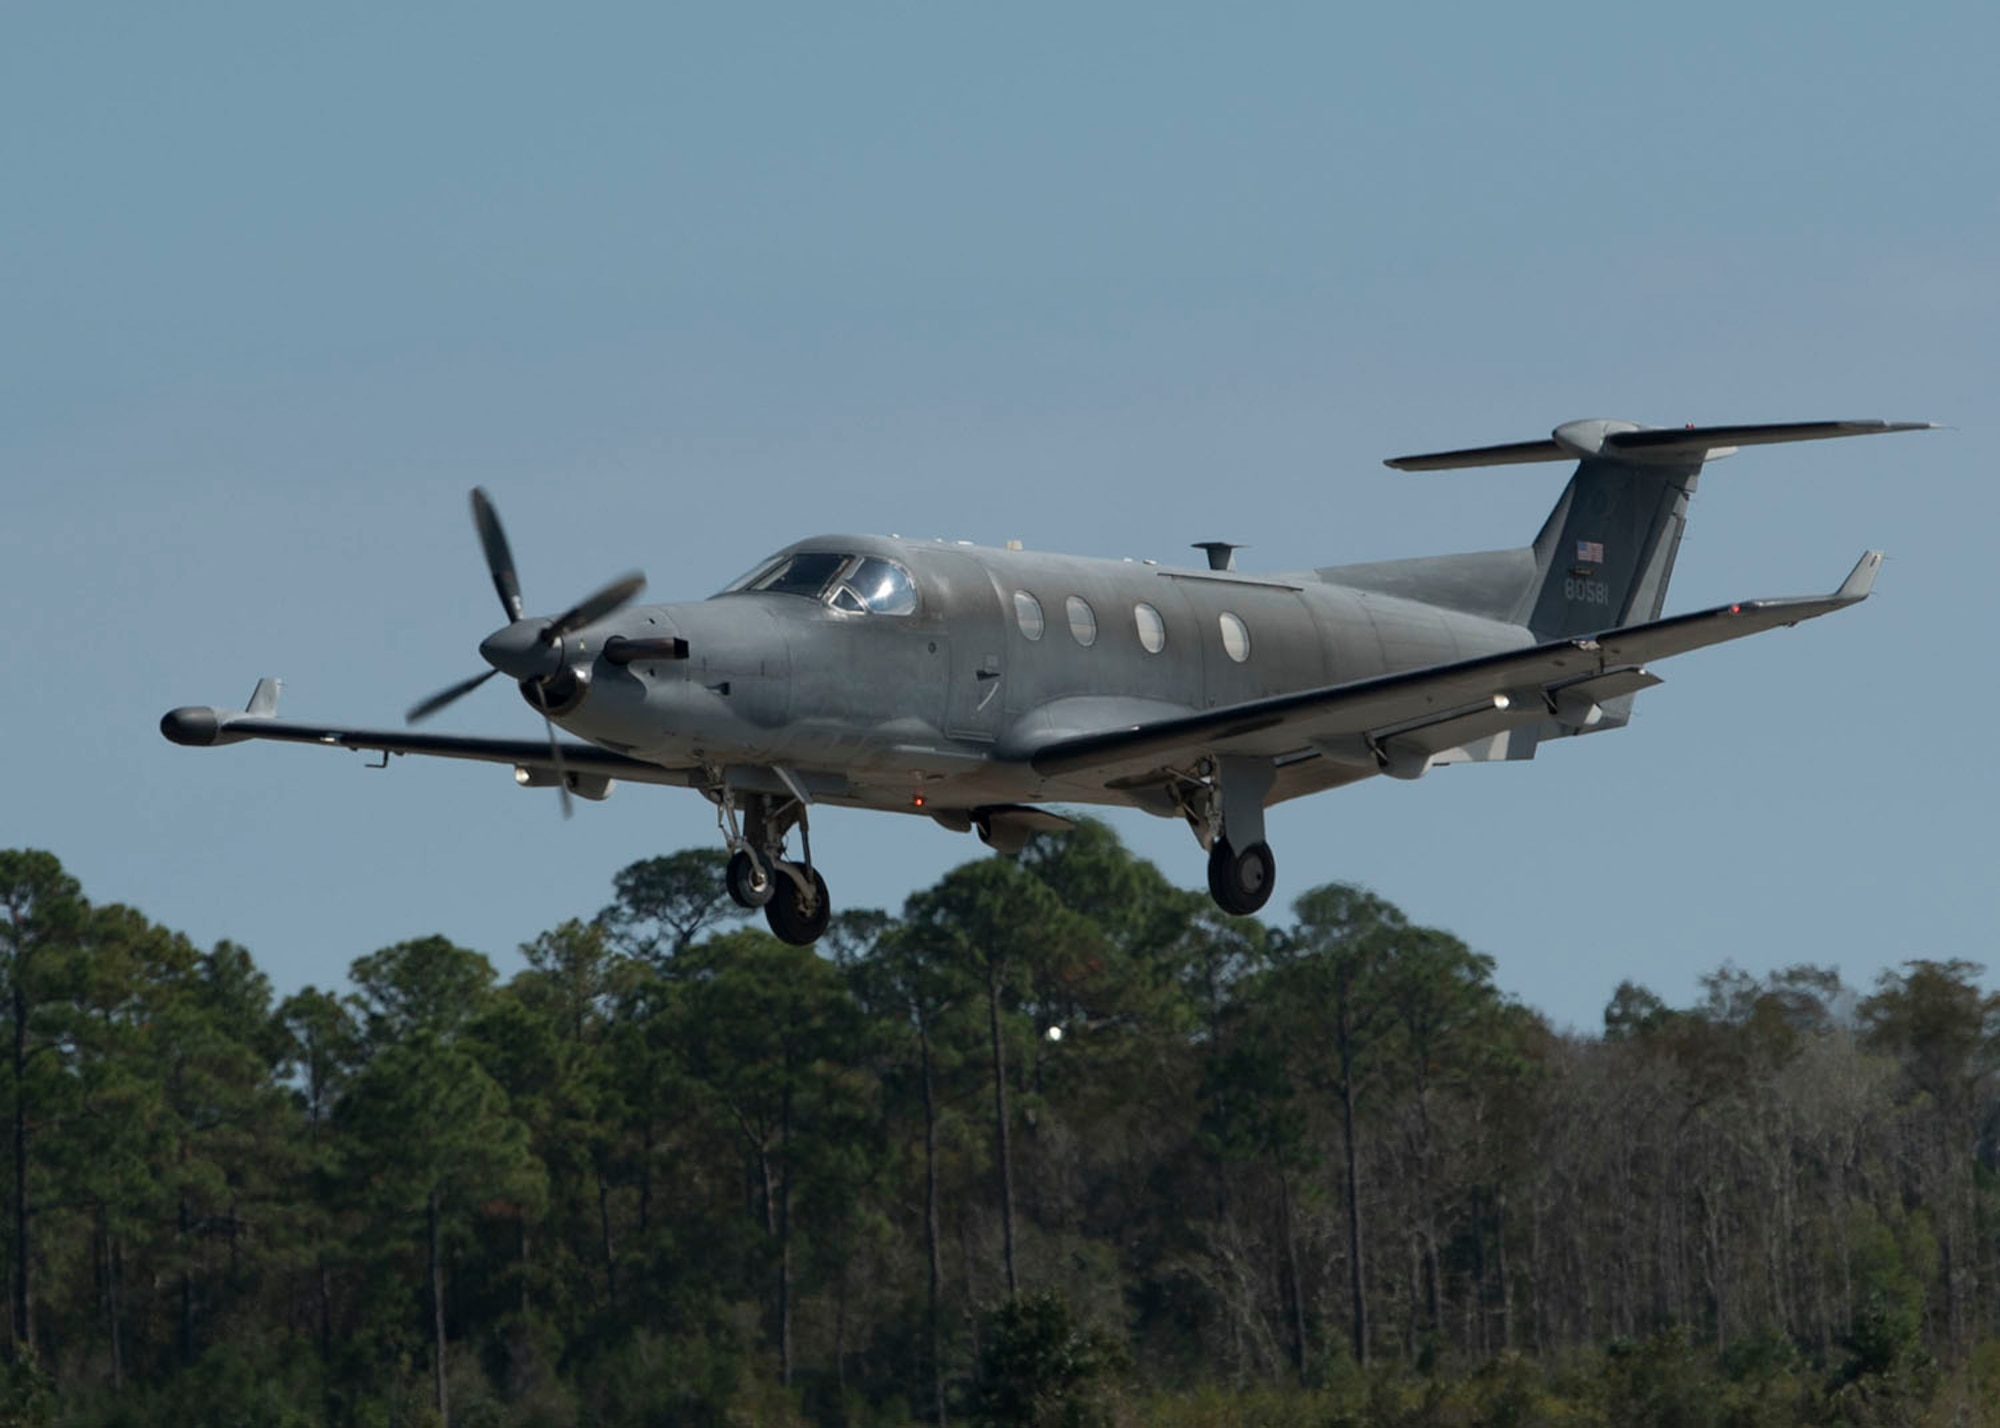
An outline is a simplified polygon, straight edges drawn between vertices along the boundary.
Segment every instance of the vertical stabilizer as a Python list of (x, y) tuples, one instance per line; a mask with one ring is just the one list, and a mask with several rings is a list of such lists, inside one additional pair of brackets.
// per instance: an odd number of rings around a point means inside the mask
[(1545, 641), (1659, 618), (1702, 460), (1638, 463), (1592, 456), (1581, 461), (1533, 545), (1538, 577), (1520, 621)]

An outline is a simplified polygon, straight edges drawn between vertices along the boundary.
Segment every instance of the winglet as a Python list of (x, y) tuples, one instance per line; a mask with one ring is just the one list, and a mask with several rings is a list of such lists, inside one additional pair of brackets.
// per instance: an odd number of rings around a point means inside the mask
[(276, 717), (278, 710), (278, 703), (283, 680), (273, 677), (266, 677), (259, 680), (245, 711), (249, 715), (255, 717)]
[(1884, 556), (1881, 550), (1869, 550), (1863, 555), (1835, 594), (1835, 598), (1845, 603), (1857, 602), (1866, 598), (1870, 593)]

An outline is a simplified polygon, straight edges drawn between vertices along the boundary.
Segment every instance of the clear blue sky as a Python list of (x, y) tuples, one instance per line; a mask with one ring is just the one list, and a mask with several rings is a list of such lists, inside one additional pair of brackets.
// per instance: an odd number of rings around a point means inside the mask
[[(1706, 474), (1669, 607), (1829, 589), (1867, 545), (1891, 552), (1873, 601), (1838, 618), (1669, 662), (1630, 730), (1549, 750), (1532, 765), (1460, 768), (1286, 805), (1271, 820), (1284, 900), (1326, 879), (1357, 879), (1498, 958), (1501, 985), (1562, 1021), (1590, 1027), (1621, 977), (1686, 1001), (1701, 970), (1827, 961), (1858, 983), (1905, 956), (1991, 958), (1994, 944), (1996, 399), (2000, 362), (2000, 11), (1991, 6), (1113, 6), (125, 6), (16, 8), (0, 41), (0, 593), (8, 663), (0, 845), (52, 848), (98, 901), (126, 901), (200, 941), (241, 940), (285, 988), (338, 982), (354, 956), (434, 930), (512, 964), (516, 943), (603, 905), (620, 866), (713, 838), (710, 808), (691, 794), (628, 787), (569, 822), (501, 769), (262, 746), (191, 752), (163, 742), (155, 723), (174, 704), (243, 702), (258, 675), (283, 675), (289, 714), (378, 726), (478, 663), (497, 612), (465, 510), (470, 485), (489, 486), (507, 518), (531, 608), (554, 608), (635, 565), (661, 600), (706, 595), (767, 550), (813, 531), (862, 529), (1170, 559), (1205, 537), (1249, 542), (1246, 565), (1282, 567), (1524, 543), (1562, 485), (1554, 466), (1404, 477), (1378, 463), (1403, 451), (1532, 437), (1577, 416), (1666, 423), (1874, 416), (1948, 421), (1950, 432), (1745, 453)], [(829, 810), (814, 845), (842, 906), (890, 906), (981, 849), (924, 821)], [(1200, 885), (1202, 859), (1183, 829), (1130, 812), (1114, 825), (1179, 882)], [(534, 735), (538, 721), (497, 682), (438, 721), (465, 732)]]

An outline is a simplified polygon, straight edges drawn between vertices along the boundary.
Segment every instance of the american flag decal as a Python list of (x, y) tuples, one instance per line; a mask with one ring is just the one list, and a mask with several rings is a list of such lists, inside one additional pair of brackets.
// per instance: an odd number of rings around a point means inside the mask
[(1601, 542), (1578, 540), (1576, 546), (1576, 558), (1579, 563), (1602, 564), (1604, 560), (1604, 547)]

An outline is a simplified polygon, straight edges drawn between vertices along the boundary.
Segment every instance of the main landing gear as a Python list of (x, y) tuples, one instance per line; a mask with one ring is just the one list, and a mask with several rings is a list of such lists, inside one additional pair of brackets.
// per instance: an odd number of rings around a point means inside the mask
[(1275, 862), (1269, 846), (1262, 839), (1248, 845), (1239, 853), (1226, 838), (1219, 838), (1209, 848), (1208, 883), (1213, 899), (1222, 910), (1233, 915), (1253, 915), (1267, 903), (1275, 883)]
[(1208, 850), (1208, 883), (1212, 898), (1224, 912), (1239, 916), (1253, 915), (1266, 905), (1275, 885), (1275, 859), (1264, 837), (1263, 801), (1275, 779), (1275, 769), (1268, 759), (1225, 757), (1207, 761), (1176, 788), (1175, 799), (1203, 847)]
[[(720, 790), (712, 795), (718, 804), (718, 818), (731, 853), (725, 872), (725, 887), (732, 900), (745, 909), (762, 909), (772, 933), (786, 943), (802, 947), (816, 942), (827, 928), (832, 911), (827, 883), (812, 866), (806, 804), (801, 797)], [(797, 863), (786, 858), (785, 838), (794, 826), (799, 830), (803, 860)]]

